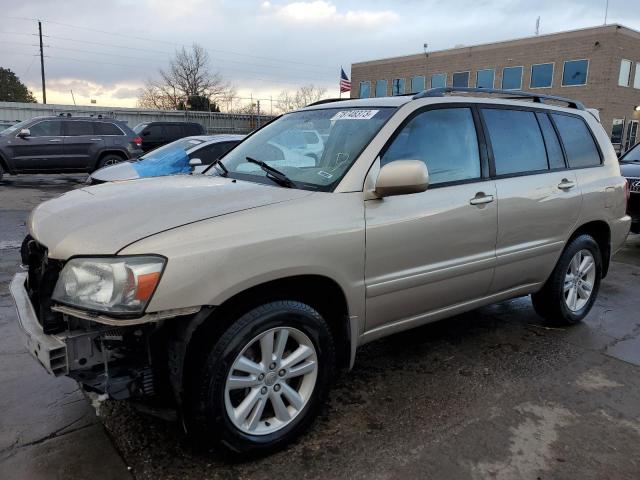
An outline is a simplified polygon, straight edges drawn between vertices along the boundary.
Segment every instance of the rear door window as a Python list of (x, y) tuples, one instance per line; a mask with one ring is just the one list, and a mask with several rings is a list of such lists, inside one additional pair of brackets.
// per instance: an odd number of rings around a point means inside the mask
[(568, 115), (556, 114), (551, 114), (560, 135), (567, 157), (569, 167), (574, 168), (582, 168), (599, 165), (601, 164), (601, 158), (598, 149), (592, 136), (584, 120), (578, 117)]
[(495, 109), (483, 108), (482, 113), (492, 148), (496, 175), (505, 175), (548, 170), (547, 157), (543, 138), (534, 112), (521, 110)]
[(170, 124), (165, 126), (165, 129), (167, 137), (171, 139), (177, 139), (183, 137), (184, 135), (183, 131), (180, 125)]
[(79, 121), (65, 121), (65, 136), (89, 136), (94, 134), (93, 127), (93, 122)]
[(402, 159), (421, 160), (426, 164), (429, 172), (429, 181), (431, 185), (480, 178), (481, 172), (479, 150), (476, 130), (471, 108), (444, 108), (425, 111), (412, 118), (400, 131), (389, 146), (381, 160), (381, 165)]
[(198, 125), (194, 124), (187, 124), (183, 126), (185, 136), (187, 136), (198, 135), (202, 133), (202, 129), (203, 128)]
[(29, 127), (30, 136), (34, 137), (51, 136), (58, 136), (62, 135), (62, 121), (52, 120), (50, 121), (45, 121), (39, 122)]

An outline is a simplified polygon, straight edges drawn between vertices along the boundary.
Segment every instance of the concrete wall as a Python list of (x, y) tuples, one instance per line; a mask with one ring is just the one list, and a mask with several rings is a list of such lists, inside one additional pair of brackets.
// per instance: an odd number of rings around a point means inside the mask
[[(632, 73), (635, 71), (636, 62), (640, 62), (640, 33), (618, 25), (605, 26), (496, 43), (419, 54), (352, 64), (352, 97), (359, 97), (360, 81), (371, 81), (371, 95), (375, 96), (375, 80), (388, 79), (387, 95), (391, 95), (392, 79), (405, 78), (406, 93), (410, 93), (411, 77), (425, 75), (426, 88), (430, 88), (429, 80), (432, 74), (447, 73), (447, 86), (452, 86), (453, 72), (470, 71), (469, 87), (476, 86), (476, 71), (488, 68), (495, 69), (494, 88), (501, 88), (503, 67), (523, 66), (522, 90), (573, 98), (581, 101), (588, 107), (599, 109), (603, 126), (611, 134), (612, 118), (640, 119), (640, 112), (635, 112), (635, 106), (640, 105), (640, 89), (633, 88), (634, 75), (631, 76), (631, 87), (621, 87), (617, 85), (621, 59), (625, 58), (633, 61)], [(562, 86), (562, 76), (564, 60), (589, 59), (589, 66), (587, 84), (583, 86)], [(532, 64), (554, 63), (553, 87), (533, 89), (529, 88)]]
[(166, 110), (153, 110), (130, 108), (61, 105), (5, 102), (0, 102), (0, 121), (26, 120), (38, 116), (46, 116), (70, 113), (74, 116), (102, 115), (125, 121), (131, 127), (143, 122), (160, 121), (188, 121), (197, 122), (203, 125), (208, 133), (248, 133), (268, 121), (273, 117), (263, 116), (219, 113)]

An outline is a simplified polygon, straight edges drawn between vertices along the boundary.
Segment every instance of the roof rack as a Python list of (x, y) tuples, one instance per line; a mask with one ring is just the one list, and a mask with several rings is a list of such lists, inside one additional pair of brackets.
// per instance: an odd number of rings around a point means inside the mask
[(352, 98), (330, 98), (326, 99), (323, 99), (306, 105), (306, 107), (324, 104), (327, 103), (336, 102), (341, 101), (352, 100)]
[(416, 99), (432, 97), (441, 97), (448, 93), (453, 93), (457, 92), (470, 93), (493, 94), (507, 96), (512, 99), (531, 99), (536, 103), (545, 103), (544, 100), (550, 100), (567, 103), (568, 107), (580, 110), (586, 110), (584, 105), (579, 101), (557, 96), (540, 94), (516, 90), (493, 89), (483, 88), (461, 87), (441, 87), (428, 89), (414, 95), (412, 98)]

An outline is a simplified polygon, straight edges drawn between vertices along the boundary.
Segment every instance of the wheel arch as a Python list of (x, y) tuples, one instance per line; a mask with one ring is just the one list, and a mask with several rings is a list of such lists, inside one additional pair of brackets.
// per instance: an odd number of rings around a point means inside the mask
[(219, 305), (205, 308), (185, 322), (184, 319), (175, 319), (174, 324), (175, 331), (169, 349), (169, 368), (170, 380), (177, 402), (182, 403), (184, 384), (189, 381), (189, 372), (193, 371), (212, 339), (221, 335), (239, 316), (257, 306), (274, 300), (296, 300), (309, 305), (321, 314), (329, 326), (336, 346), (337, 365), (345, 369), (351, 366), (358, 338), (353, 338), (356, 330), (352, 324), (353, 320), (349, 316), (347, 298), (339, 284), (333, 279), (320, 275), (297, 275), (269, 281), (256, 285), (234, 295)]
[(2, 167), (3, 171), (10, 174), (13, 174), (13, 170), (9, 167), (9, 164), (2, 153), (0, 151), (0, 167)]
[(600, 220), (595, 220), (583, 224), (575, 229), (568, 241), (567, 244), (573, 239), (583, 234), (587, 234), (593, 237), (598, 244), (602, 255), (602, 278), (605, 278), (608, 272), (610, 262), (611, 250), (611, 230), (607, 222)]
[(129, 159), (129, 157), (125, 151), (120, 149), (106, 148), (108, 149), (101, 150), (98, 154), (93, 166), (93, 170), (99, 168), (100, 163), (105, 156), (109, 155), (116, 155), (120, 157), (123, 161)]

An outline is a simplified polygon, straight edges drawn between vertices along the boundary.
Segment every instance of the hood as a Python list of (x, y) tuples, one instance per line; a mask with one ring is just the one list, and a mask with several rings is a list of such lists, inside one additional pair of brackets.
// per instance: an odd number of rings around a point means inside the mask
[(123, 162), (113, 165), (107, 166), (93, 172), (90, 176), (93, 179), (100, 182), (107, 182), (125, 180), (130, 180), (139, 178), (139, 175), (131, 162)]
[(640, 178), (640, 163), (627, 163), (621, 162), (620, 165), (621, 175), (625, 177)]
[(129, 244), (148, 236), (187, 224), (239, 211), (297, 199), (310, 195), (309, 191), (290, 189), (205, 175), (148, 178), (124, 182), (107, 183), (75, 190), (41, 204), (33, 210), (28, 223), (28, 230), (35, 239), (49, 249), (49, 257), (62, 260), (74, 255), (89, 255), (114, 254)]

